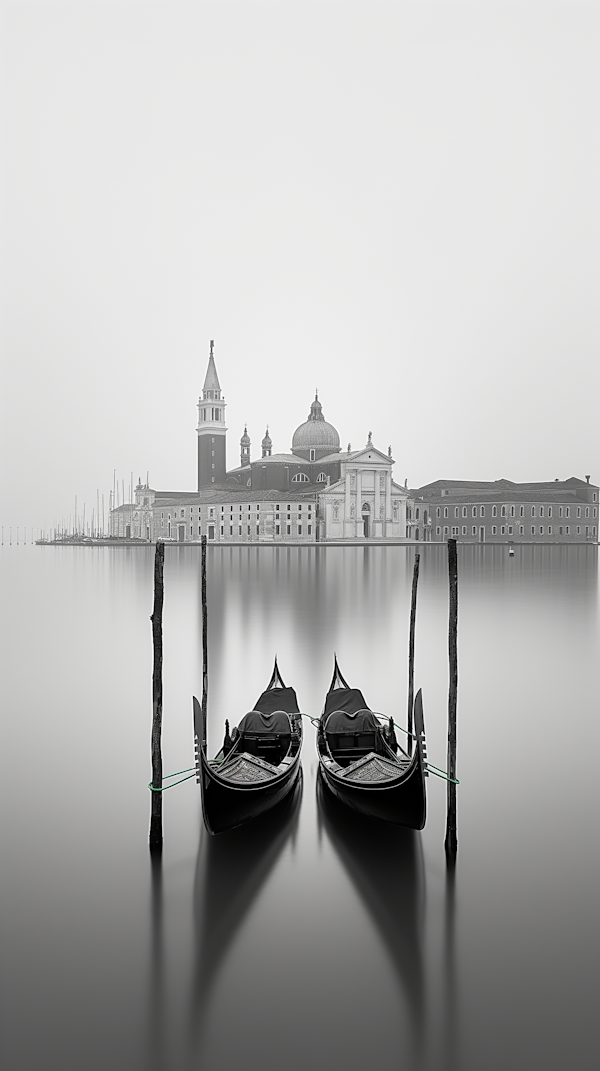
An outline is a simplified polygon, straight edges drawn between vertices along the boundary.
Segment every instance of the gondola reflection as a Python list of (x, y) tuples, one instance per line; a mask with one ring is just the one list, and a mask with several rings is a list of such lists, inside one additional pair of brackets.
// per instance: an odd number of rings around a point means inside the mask
[(214, 982), (227, 951), (236, 937), (287, 843), (295, 845), (303, 786), (301, 771), (295, 789), (278, 807), (248, 824), (215, 837), (202, 828), (196, 866), (194, 894), (195, 960), (191, 987), (189, 1041), (190, 1050), (194, 1050), (199, 1036)]
[(317, 784), (319, 824), (341, 860), (364, 904), (373, 920), (391, 960), (405, 998), (413, 1033), (412, 1043), (415, 1057), (422, 1053), (425, 1025), (425, 988), (423, 954), (423, 938), (425, 879), (421, 841), (418, 832), (367, 818), (351, 810), (336, 800), (324, 785), (319, 774)]

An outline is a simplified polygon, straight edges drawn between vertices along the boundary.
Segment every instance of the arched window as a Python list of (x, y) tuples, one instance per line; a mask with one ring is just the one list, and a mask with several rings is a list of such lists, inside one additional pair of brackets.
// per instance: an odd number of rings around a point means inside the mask
[(298, 473), (293, 477), (291, 482), (300, 483), (304, 482), (309, 483), (309, 479), (307, 475), (303, 473)]
[(318, 475), (316, 483), (317, 482), (327, 482), (327, 475), (323, 472), (322, 472)]
[(367, 502), (363, 502), (361, 510), (361, 514), (370, 513), (370, 506)]

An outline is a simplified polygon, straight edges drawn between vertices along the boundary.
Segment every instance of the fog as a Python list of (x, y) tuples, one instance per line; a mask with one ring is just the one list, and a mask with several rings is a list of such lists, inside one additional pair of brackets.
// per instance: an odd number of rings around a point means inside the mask
[(2, 396), (3, 525), (49, 526), (86, 502), (87, 515), (114, 481), (147, 474), (157, 489), (195, 489), (197, 404), (212, 338), (227, 409), (229, 466), (236, 465), (245, 420), (256, 457), (267, 422), (275, 451), (289, 450), (294, 428), (306, 419), (315, 389), (343, 444), (392, 446), (396, 479), (414, 486), (439, 478), (538, 480), (590, 475), (597, 483), (598, 293), (598, 8), (592, 3), (327, 2), (20, 2), (2, 4)]

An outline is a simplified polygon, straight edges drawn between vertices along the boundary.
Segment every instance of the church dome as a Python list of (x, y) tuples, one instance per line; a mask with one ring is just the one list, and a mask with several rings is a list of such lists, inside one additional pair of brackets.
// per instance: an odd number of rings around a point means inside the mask
[(249, 446), (251, 441), (249, 436), (247, 432), (247, 426), (245, 425), (243, 434), (240, 440), (240, 444)]
[(330, 452), (337, 452), (340, 448), (340, 442), (338, 433), (334, 427), (324, 419), (322, 408), (317, 394), (312, 404), (308, 420), (299, 426), (294, 433), (292, 441), (292, 453), (313, 448)]

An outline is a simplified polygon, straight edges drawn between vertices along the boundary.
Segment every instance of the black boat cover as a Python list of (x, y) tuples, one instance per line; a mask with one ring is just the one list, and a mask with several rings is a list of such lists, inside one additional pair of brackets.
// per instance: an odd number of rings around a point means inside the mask
[(268, 689), (262, 693), (255, 705), (255, 710), (265, 713), (272, 713), (276, 711), (285, 711), (288, 713), (299, 713), (299, 709), (296, 694), (294, 689), (290, 687)]
[(360, 710), (369, 709), (367, 704), (361, 691), (357, 689), (343, 688), (339, 688), (327, 693), (325, 704), (324, 717), (333, 711), (342, 710), (349, 714), (353, 714)]
[(342, 710), (336, 710), (326, 717), (325, 724), (325, 731), (328, 733), (336, 733), (338, 734), (371, 732), (379, 727), (379, 722), (371, 711), (367, 709), (363, 709), (355, 714), (351, 715)]
[(238, 729), (240, 733), (272, 733), (291, 736), (291, 727), (290, 720), (286, 712), (280, 709), (270, 714), (266, 714), (258, 710), (252, 711), (246, 714), (239, 724)]

